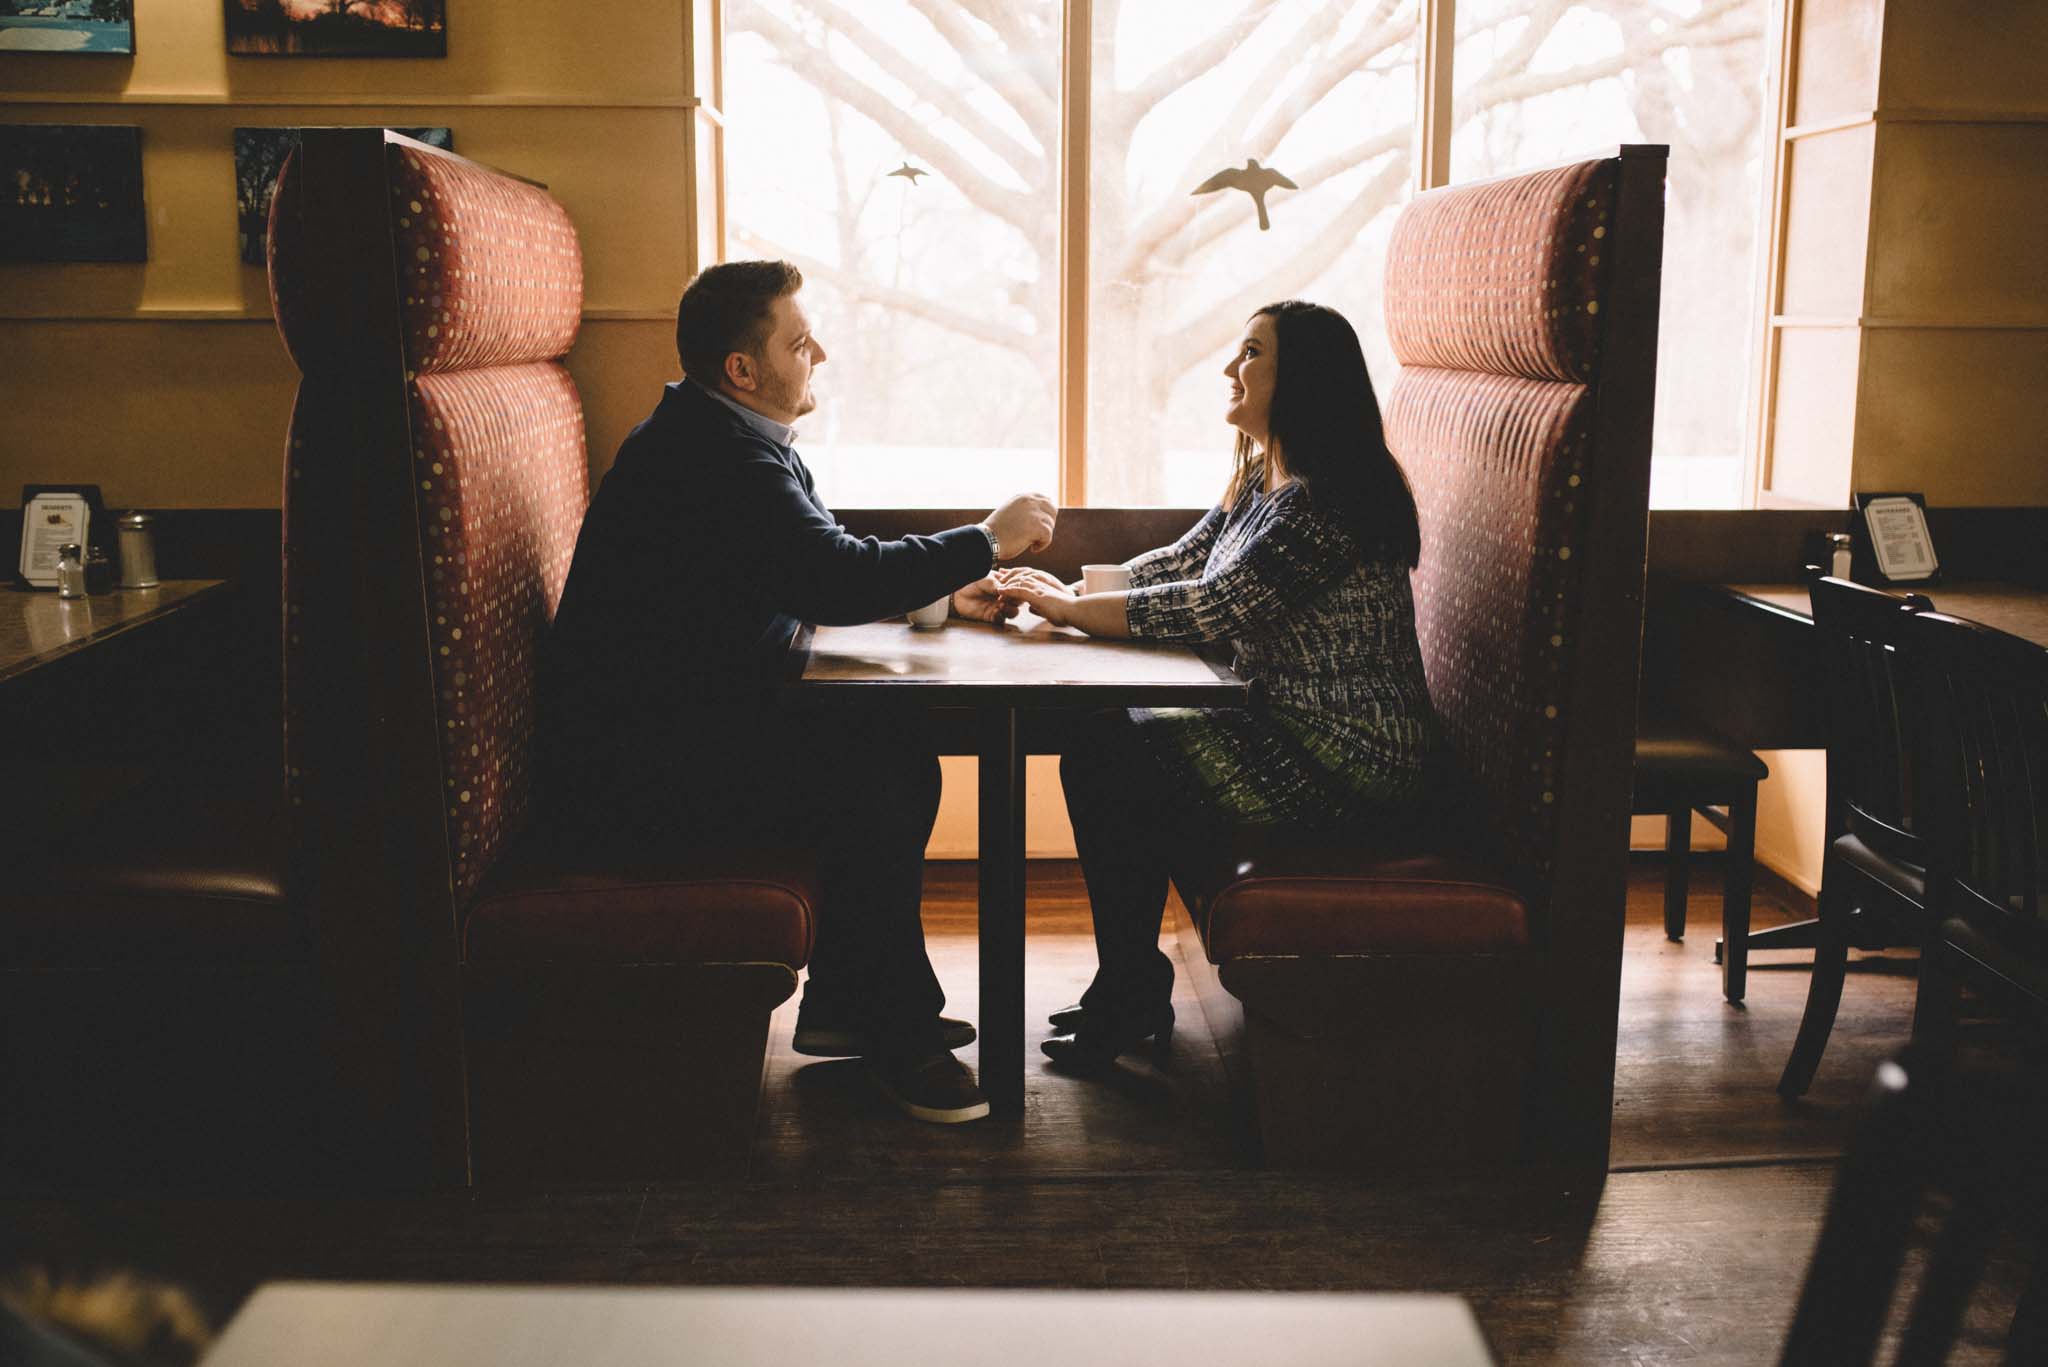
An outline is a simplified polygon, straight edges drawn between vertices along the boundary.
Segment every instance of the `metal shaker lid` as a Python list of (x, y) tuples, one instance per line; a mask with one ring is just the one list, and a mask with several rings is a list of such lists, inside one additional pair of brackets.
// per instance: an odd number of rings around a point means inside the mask
[(128, 530), (145, 530), (152, 526), (154, 519), (150, 513), (139, 510), (132, 510), (121, 515), (117, 520), (117, 527)]

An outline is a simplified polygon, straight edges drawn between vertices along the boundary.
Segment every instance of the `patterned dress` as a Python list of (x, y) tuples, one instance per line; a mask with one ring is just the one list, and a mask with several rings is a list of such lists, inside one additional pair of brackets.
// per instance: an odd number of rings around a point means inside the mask
[(1234, 823), (1325, 826), (1367, 817), (1414, 791), (1436, 731), (1416, 635), (1408, 566), (1397, 561), (1361, 558), (1360, 545), (1338, 521), (1314, 508), (1305, 489), (1291, 484), (1271, 493), (1249, 489), (1228, 509), (1214, 508), (1178, 542), (1132, 559), (1127, 612), (1133, 638), (1231, 645), (1238, 675), (1256, 682), (1254, 706), (1243, 709), (1131, 709), (1136, 738), (1180, 790)]

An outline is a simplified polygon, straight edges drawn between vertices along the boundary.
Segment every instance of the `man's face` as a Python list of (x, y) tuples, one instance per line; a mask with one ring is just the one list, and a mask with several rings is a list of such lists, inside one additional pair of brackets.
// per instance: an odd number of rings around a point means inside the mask
[(754, 408), (771, 418), (789, 425), (817, 407), (811, 386), (812, 369), (826, 360), (826, 354), (813, 335), (796, 291), (776, 298), (770, 308), (768, 333), (757, 354), (748, 357), (754, 384), (752, 390), (740, 389)]

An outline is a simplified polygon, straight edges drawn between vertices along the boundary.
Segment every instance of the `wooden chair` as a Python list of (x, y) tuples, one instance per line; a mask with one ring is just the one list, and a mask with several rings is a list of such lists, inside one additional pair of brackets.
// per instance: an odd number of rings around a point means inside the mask
[(1963, 988), (2039, 1026), (2048, 1023), (2048, 919), (2044, 919), (2044, 822), (2048, 822), (2048, 650), (1977, 623), (1924, 611), (1908, 623), (1924, 710), (1932, 720), (1923, 790), (1937, 845), (1931, 876), (1935, 930), (1923, 945), (1914, 1034), (1945, 1051), (1952, 1044)]
[(1667, 821), (1664, 909), (1665, 934), (1674, 942), (1684, 939), (1691, 853), (1691, 815), (1697, 811), (1726, 835), (1722, 935), (1716, 959), (1722, 964), (1724, 999), (1739, 1004), (1745, 996), (1753, 881), (1754, 845), (1758, 787), (1769, 768), (1754, 754), (1702, 727), (1660, 715), (1640, 718), (1635, 739), (1633, 813), (1663, 815)]
[(1783, 1097), (1801, 1096), (1808, 1089), (1832, 1028), (1844, 984), (1849, 947), (1920, 943), (1929, 928), (1926, 873), (1929, 855), (1916, 779), (1926, 722), (1911, 703), (1908, 618), (1932, 606), (1922, 595), (1898, 596), (1829, 576), (1810, 582), (1812, 613), (1825, 667), (1817, 685), (1828, 689), (1827, 830), (1833, 835), (1824, 856), (1813, 973), (1799, 1032), (1778, 1086)]
[[(1880, 1361), (1880, 1337), (1901, 1315), (1893, 1307), (1910, 1246), (1931, 1243), (1895, 1355), (1882, 1358), (1901, 1367), (1932, 1367), (1947, 1360), (1995, 1236), (2018, 1220), (2038, 1245), (2048, 1190), (2037, 1158), (2048, 1135), (2048, 1101), (2038, 1069), (1952, 1067), (1916, 1042), (1902, 1058), (1880, 1065), (1836, 1183), (1780, 1359), (1784, 1367), (1843, 1367)], [(2036, 1364), (2048, 1356), (2048, 1309), (2037, 1270), (2010, 1323), (2004, 1361)]]

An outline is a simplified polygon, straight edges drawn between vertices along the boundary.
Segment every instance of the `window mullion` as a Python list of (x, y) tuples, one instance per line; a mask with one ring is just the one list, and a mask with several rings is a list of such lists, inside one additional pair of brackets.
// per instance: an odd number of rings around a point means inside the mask
[(1417, 47), (1417, 81), (1418, 105), (1415, 126), (1414, 164), (1418, 193), (1449, 184), (1453, 104), (1453, 58), (1455, 46), (1456, 0), (1423, 0)]
[(1089, 226), (1088, 192), (1091, 100), (1092, 0), (1065, 0), (1062, 55), (1060, 241), (1058, 496), (1061, 506), (1079, 506), (1087, 502), (1088, 361), (1087, 356)]

